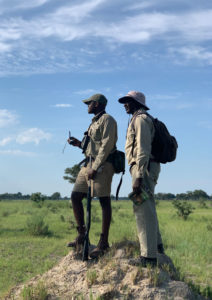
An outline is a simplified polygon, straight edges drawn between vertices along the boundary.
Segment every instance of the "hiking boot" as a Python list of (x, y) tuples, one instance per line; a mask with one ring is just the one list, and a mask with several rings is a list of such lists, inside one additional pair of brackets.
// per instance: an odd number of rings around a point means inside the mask
[(149, 265), (151, 267), (156, 267), (157, 265), (157, 258), (150, 258), (141, 256), (138, 258), (134, 259), (130, 259), (128, 263), (131, 265), (144, 267), (144, 268), (148, 266)]
[(164, 247), (162, 243), (160, 245), (159, 243), (157, 247), (158, 253), (163, 254), (165, 254)]
[(77, 251), (81, 248), (83, 247), (85, 236), (85, 226), (81, 227), (77, 227), (78, 235), (74, 241), (73, 242), (69, 242), (67, 245), (67, 247), (72, 247), (76, 249)]
[(109, 246), (108, 242), (104, 240), (104, 234), (101, 234), (100, 239), (96, 248), (93, 249), (90, 254), (90, 258), (94, 259), (100, 257), (98, 256), (102, 256), (104, 253), (109, 247)]

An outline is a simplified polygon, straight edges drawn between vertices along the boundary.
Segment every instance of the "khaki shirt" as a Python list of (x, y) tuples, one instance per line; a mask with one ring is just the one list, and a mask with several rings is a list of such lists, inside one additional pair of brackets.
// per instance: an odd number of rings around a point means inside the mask
[[(126, 156), (129, 165), (136, 163), (137, 170), (136, 175), (137, 178), (143, 178), (148, 166), (149, 159), (152, 158), (151, 151), (151, 146), (155, 131), (153, 123), (150, 117), (145, 114), (140, 115), (136, 116), (133, 122), (135, 126), (132, 125), (133, 115), (127, 131), (127, 135), (125, 147)], [(134, 137), (135, 139), (133, 153), (132, 150)], [(145, 110), (140, 109), (141, 112), (145, 112)]]
[(85, 153), (86, 157), (92, 156), (95, 160), (92, 166), (92, 170), (97, 170), (106, 160), (110, 153), (114, 151), (116, 149), (117, 135), (117, 124), (113, 117), (106, 113), (105, 113), (96, 121), (95, 121), (98, 116), (97, 114), (92, 120), (92, 122), (88, 130), (88, 136), (90, 137), (90, 141), (89, 142)]

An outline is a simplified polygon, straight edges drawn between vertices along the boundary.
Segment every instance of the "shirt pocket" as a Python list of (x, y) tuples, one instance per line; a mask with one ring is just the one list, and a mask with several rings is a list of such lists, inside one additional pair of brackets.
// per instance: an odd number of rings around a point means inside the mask
[(97, 143), (101, 141), (101, 130), (99, 124), (94, 124), (90, 130), (90, 135), (94, 142), (98, 142)]

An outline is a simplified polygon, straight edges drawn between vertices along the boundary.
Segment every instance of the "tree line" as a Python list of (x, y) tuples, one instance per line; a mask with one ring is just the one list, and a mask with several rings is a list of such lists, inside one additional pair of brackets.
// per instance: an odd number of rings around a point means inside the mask
[[(41, 195), (41, 193), (35, 193), (23, 195), (21, 192), (17, 192), (19, 193), (8, 193), (0, 194), (0, 200), (27, 200), (31, 199), (32, 195), (35, 194), (39, 194)], [(42, 196), (45, 200), (66, 200), (70, 198), (68, 197), (62, 197), (60, 193), (58, 192), (54, 192), (51, 196), (43, 195)]]
[[(155, 199), (160, 200), (198, 200), (203, 199), (208, 200), (212, 200), (212, 195), (210, 196), (204, 191), (200, 189), (200, 190), (189, 191), (185, 193), (174, 194), (170, 193), (156, 193), (155, 195)], [(16, 193), (6, 193), (0, 194), (0, 200), (27, 200), (31, 199), (32, 194), (27, 194), (25, 195), (20, 192)], [(67, 200), (70, 198), (66, 196), (64, 197), (63, 198), (59, 192), (54, 192), (51, 196), (43, 195), (41, 196), (46, 200)], [(124, 197), (119, 197), (120, 200), (124, 200), (128, 199), (128, 196), (122, 196)], [(115, 201), (115, 196), (111, 194), (111, 199)]]

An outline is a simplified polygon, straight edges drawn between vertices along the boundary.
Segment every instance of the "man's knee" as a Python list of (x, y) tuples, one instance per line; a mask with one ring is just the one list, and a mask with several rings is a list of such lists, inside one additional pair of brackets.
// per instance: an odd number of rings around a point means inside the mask
[(77, 202), (82, 201), (85, 196), (85, 194), (80, 192), (72, 192), (71, 197), (71, 199), (72, 203), (76, 203)]
[(99, 200), (100, 198), (100, 203), (102, 208), (104, 209), (105, 208), (111, 207), (111, 198), (109, 197), (100, 197)]

